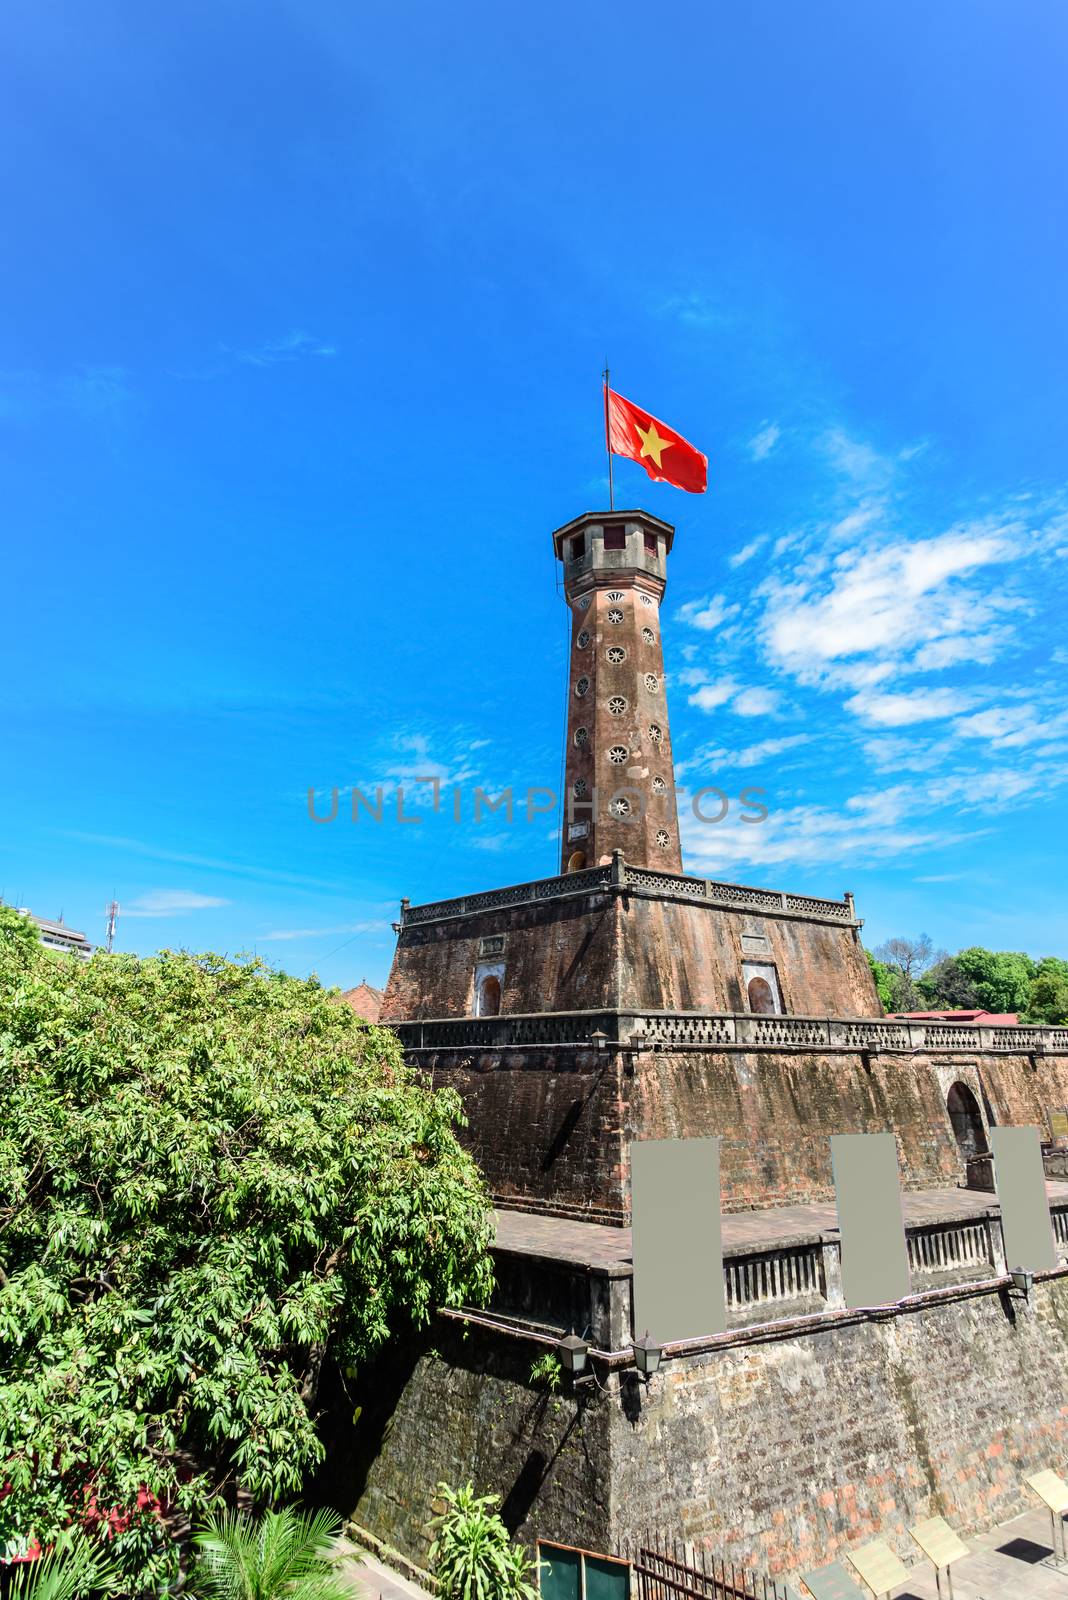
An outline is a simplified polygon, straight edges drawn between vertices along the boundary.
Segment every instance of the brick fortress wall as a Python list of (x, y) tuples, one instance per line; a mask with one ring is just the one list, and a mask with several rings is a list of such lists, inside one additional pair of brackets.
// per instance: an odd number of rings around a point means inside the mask
[(966, 1083), (982, 1106), (984, 1094), (998, 1124), (1046, 1126), (1049, 1108), (1068, 1105), (1068, 1056), (926, 1055), (788, 1050), (678, 1050), (640, 1054), (541, 1049), (428, 1051), (415, 1058), (433, 1073), (433, 1083), (458, 1088), (470, 1120), (459, 1136), (477, 1157), (497, 1202), (518, 1208), (620, 1222), (630, 1217), (626, 1149), (630, 1139), (721, 1136), (721, 1194), (726, 1211), (833, 1200), (829, 1137), (838, 1133), (895, 1131), (903, 1188), (918, 1189), (963, 1183), (966, 1168), (946, 1109), (951, 1084)]

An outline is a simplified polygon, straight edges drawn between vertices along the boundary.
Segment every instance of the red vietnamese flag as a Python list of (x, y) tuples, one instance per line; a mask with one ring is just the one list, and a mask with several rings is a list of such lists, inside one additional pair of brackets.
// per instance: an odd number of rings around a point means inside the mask
[(707, 484), (707, 458), (678, 433), (606, 386), (606, 430), (608, 450), (612, 453), (632, 459), (644, 468), (651, 479), (666, 482), (690, 493), (706, 492)]

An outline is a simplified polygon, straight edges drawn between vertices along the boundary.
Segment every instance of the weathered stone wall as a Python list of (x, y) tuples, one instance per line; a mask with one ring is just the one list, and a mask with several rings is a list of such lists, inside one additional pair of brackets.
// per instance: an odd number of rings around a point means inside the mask
[(482, 938), (502, 934), (506, 936), (501, 1014), (595, 1009), (608, 1003), (616, 989), (619, 925), (615, 897), (597, 893), (407, 927), (400, 934), (379, 1021), (473, 1015), (475, 973)]
[(690, 1138), (719, 1135), (722, 1200), (725, 1211), (833, 1199), (833, 1182), (829, 1141), (831, 1134), (896, 1132), (902, 1185), (906, 1188), (952, 1185), (964, 1179), (964, 1167), (948, 1115), (945, 1096), (950, 1084), (961, 1078), (979, 1097), (974, 1057), (957, 1062), (901, 1055), (868, 1057), (852, 1052), (765, 1051), (722, 1051), (641, 1055), (628, 1086), (628, 1133), (631, 1138)]
[[(742, 979), (744, 961), (774, 964), (786, 1013), (794, 1015), (880, 1017), (881, 1009), (863, 947), (851, 928), (821, 922), (701, 906), (631, 895), (621, 900), (621, 950), (619, 1005), (639, 1009), (745, 1012), (750, 1009)], [(743, 950), (743, 934), (766, 941), (766, 949)]]
[[(747, 1012), (749, 1007), (742, 979), (743, 961), (774, 964), (786, 1012), (796, 1015), (879, 1018), (881, 1011), (864, 951), (852, 927), (788, 916), (759, 915), (714, 905), (696, 905), (662, 898), (594, 893), (407, 926), (401, 932), (381, 1011), (381, 1022), (473, 1015), (475, 970), (482, 938), (505, 935), (501, 1014), (615, 1008)], [(743, 950), (743, 933), (752, 941), (749, 951)]]
[(421, 1055), (421, 1064), (432, 1069), (434, 1087), (451, 1085), (461, 1093), (470, 1125), (458, 1135), (476, 1157), (494, 1196), (504, 1204), (585, 1216), (593, 1220), (624, 1220), (627, 1181), (622, 1063), (617, 1053), (570, 1049), (537, 1051), (455, 1051)]
[(602, 1407), (580, 1408), (570, 1390), (555, 1396), (530, 1384), (529, 1374), (538, 1346), (499, 1339), (473, 1326), (465, 1339), (455, 1323), (438, 1323), (433, 1330), (434, 1343), (402, 1370), (384, 1360), (360, 1388), (367, 1405), (345, 1439), (334, 1441), (331, 1472), (322, 1478), (325, 1496), (349, 1487), (349, 1499), (330, 1502), (420, 1565), (425, 1565), (431, 1536), (427, 1526), (436, 1485), (442, 1480), (455, 1487), (471, 1480), (479, 1493), (498, 1492), (504, 1521), (529, 1546), (537, 1536), (604, 1549), (611, 1538), (608, 1439), (612, 1415)]
[(527, 1378), (534, 1348), (472, 1331), (466, 1344), (450, 1329), (433, 1331), (442, 1356), (422, 1356), (392, 1404), (391, 1421), (361, 1415), (362, 1457), (348, 1504), (357, 1520), (419, 1562), (426, 1559), (428, 1502), (438, 1478), (502, 1494), (509, 1525), (530, 1545), (536, 1536), (606, 1551), (657, 1527), (769, 1574), (796, 1572), (879, 1535), (911, 1559), (907, 1526), (922, 1516), (941, 1514), (966, 1532), (1001, 1521), (1029, 1503), (1022, 1476), (1063, 1461), (1068, 1445), (1068, 1279), (1037, 1282), (1026, 1304), (1001, 1291), (936, 1303), (886, 1320), (865, 1320), (671, 1363), (648, 1386), (576, 1404), (569, 1388), (556, 1399), (529, 1389)]
[(981, 1107), (985, 1096), (998, 1123), (1046, 1126), (1049, 1108), (1068, 1105), (1068, 1057), (1041, 1057), (1034, 1068), (1026, 1056), (871, 1054), (857, 1052), (701, 1050), (628, 1055), (563, 1049), (441, 1051), (419, 1055), (437, 1085), (451, 1084), (461, 1092), (471, 1124), (460, 1136), (477, 1157), (493, 1193), (505, 1204), (624, 1221), (629, 1207), (626, 1145), (634, 1138), (721, 1136), (721, 1179), (724, 1210), (739, 1210), (833, 1198), (829, 1137), (838, 1133), (895, 1131), (903, 1186), (910, 1189), (963, 1183), (966, 1171), (945, 1104), (952, 1083), (965, 1082)]
[(1068, 1281), (1061, 1278), (1036, 1285), (1026, 1306), (1002, 1292), (935, 1305), (884, 1321), (869, 1320), (808, 1336), (732, 1350), (672, 1366), (643, 1393), (643, 1410), (633, 1427), (616, 1413), (612, 1429), (612, 1528), (617, 1539), (658, 1525), (773, 1575), (824, 1563), (843, 1549), (880, 1535), (911, 1560), (907, 1526), (922, 1516), (941, 1515), (965, 1530), (989, 1526), (1034, 1502), (1023, 1489), (1022, 1476), (1063, 1461), (1068, 1442)]

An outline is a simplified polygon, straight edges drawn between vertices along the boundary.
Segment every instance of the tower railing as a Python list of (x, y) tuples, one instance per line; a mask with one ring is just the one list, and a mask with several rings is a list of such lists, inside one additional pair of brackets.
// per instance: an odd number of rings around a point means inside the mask
[(416, 906), (401, 902), (401, 929), (523, 904), (601, 892), (629, 893), (644, 897), (673, 899), (723, 908), (835, 923), (849, 927), (859, 927), (851, 894), (832, 900), (654, 870), (628, 863), (618, 853), (611, 863), (558, 876)]

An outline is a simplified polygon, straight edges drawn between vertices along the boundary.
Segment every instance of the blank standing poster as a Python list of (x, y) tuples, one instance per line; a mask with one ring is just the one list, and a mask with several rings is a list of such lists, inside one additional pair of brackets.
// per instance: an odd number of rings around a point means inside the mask
[(1049, 1270), (1058, 1265), (1044, 1175), (1038, 1127), (996, 1127), (991, 1130), (996, 1192), (1000, 1203), (1006, 1260), (1010, 1268), (1018, 1266), (1030, 1271)]
[(841, 1244), (843, 1291), (847, 1306), (860, 1307), (896, 1302), (910, 1293), (908, 1259), (901, 1203), (896, 1141), (893, 1133), (836, 1135), (830, 1138)]
[(722, 1332), (726, 1325), (719, 1187), (719, 1138), (633, 1141), (630, 1146), (634, 1315), (634, 1334), (639, 1337), (647, 1331), (658, 1344)]

